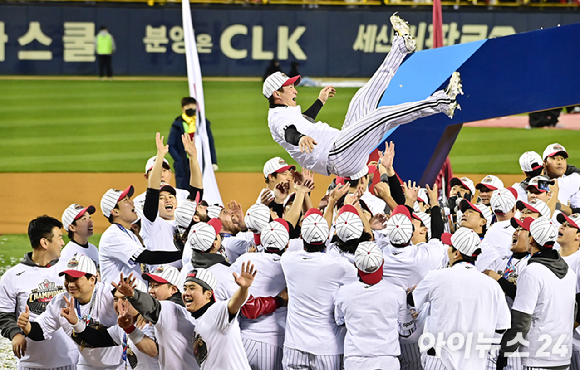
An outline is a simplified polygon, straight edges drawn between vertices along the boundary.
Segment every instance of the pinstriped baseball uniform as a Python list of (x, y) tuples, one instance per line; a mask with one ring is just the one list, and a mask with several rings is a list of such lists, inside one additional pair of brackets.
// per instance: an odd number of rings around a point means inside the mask
[[(322, 122), (313, 123), (303, 117), (299, 107), (274, 107), (270, 109), (268, 117), (269, 125), (273, 137), (301, 166), (325, 175), (334, 174), (341, 176), (352, 176), (366, 169), (369, 153), (379, 144), (387, 131), (399, 125), (411, 122), (419, 118), (447, 111), (452, 101), (444, 91), (438, 91), (425, 100), (393, 106), (376, 107), (381, 97), (408, 52), (403, 37), (395, 36), (393, 42), (392, 49), (368, 83), (356, 93), (350, 104), (342, 130), (335, 129)], [(299, 146), (292, 145), (285, 140), (285, 129), (293, 124), (300, 133), (312, 137), (318, 144), (312, 153), (302, 153)]]

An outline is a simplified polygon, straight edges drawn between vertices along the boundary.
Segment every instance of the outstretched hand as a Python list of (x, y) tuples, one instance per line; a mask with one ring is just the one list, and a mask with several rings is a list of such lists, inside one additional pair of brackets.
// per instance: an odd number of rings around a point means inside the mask
[(164, 137), (159, 134), (161, 133), (157, 132), (156, 135), (156, 141), (157, 153), (163, 155), (161, 156), (165, 156), (168, 152), (169, 150), (169, 146), (168, 145), (164, 145)]
[(77, 324), (79, 319), (75, 311), (74, 306), (74, 297), (71, 297), (69, 301), (66, 296), (63, 296), (65, 303), (65, 307), (61, 308), (61, 310), (60, 315), (66, 319), (71, 325), (75, 325)]
[(110, 283), (116, 288), (116, 290), (125, 296), (131, 299), (134, 295), (134, 288), (136, 279), (137, 278), (133, 276), (133, 273), (130, 273), (126, 280), (123, 276), (123, 272), (120, 275), (120, 283), (118, 284), (113, 281), (113, 282)]
[(234, 272), (232, 273), (234, 277), (236, 284), (243, 288), (249, 288), (252, 284), (257, 272), (254, 266), (251, 262), (252, 261), (242, 262), (241, 272), (239, 276)]
[(320, 99), (322, 103), (325, 104), (329, 97), (334, 97), (336, 93), (336, 91), (334, 87), (332, 86), (326, 86), (320, 91), (319, 96), (319, 101)]
[(402, 188), (403, 187), (404, 192), (407, 203), (408, 202), (412, 205), (417, 201), (419, 188), (416, 184), (416, 182), (411, 182), (411, 180), (409, 180), (407, 184), (403, 182)]
[(347, 184), (343, 184), (345, 185), (338, 185), (330, 192), (329, 197), (329, 201), (333, 203), (334, 204), (343, 196), (348, 193), (349, 189), (349, 185)]
[(388, 146), (385, 147), (385, 151), (383, 152), (379, 152), (379, 163), (388, 170), (393, 168), (393, 164), (395, 153), (395, 144), (391, 141)]
[(314, 146), (318, 144), (317, 143), (314, 139), (308, 136), (302, 136), (299, 141), (299, 146), (302, 153), (306, 152), (307, 153), (312, 153), (314, 149)]
[(189, 134), (188, 135), (187, 133), (182, 135), (182, 144), (183, 142), (184, 149), (191, 159), (192, 158), (197, 158), (197, 149), (195, 143), (191, 138)]

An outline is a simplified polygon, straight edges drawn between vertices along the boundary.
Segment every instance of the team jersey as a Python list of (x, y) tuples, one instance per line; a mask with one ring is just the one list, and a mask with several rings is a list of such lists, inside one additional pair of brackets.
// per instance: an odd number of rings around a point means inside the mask
[[(522, 258), (518, 258), (512, 255), (499, 258), (491, 265), (489, 269), (496, 272), (504, 278), (511, 283), (516, 284), (518, 278), (527, 264), (531, 255), (528, 254)], [(513, 298), (506, 295), (506, 301), (510, 310), (513, 304)]]
[(344, 258), (349, 262), (353, 264), (355, 263), (354, 254), (342, 251), (335, 243), (330, 243), (330, 244), (327, 249), (327, 253), (330, 255), (338, 257)]
[(247, 252), (249, 248), (253, 245), (254, 241), (254, 234), (251, 232), (241, 232), (235, 235), (226, 234), (222, 234), (222, 246), (225, 250), (226, 255), (229, 263), (234, 263), (237, 259), (239, 257)]
[[(268, 123), (273, 139), (287, 151), (294, 160), (295, 160), (303, 167), (318, 173), (329, 176), (329, 172), (327, 166), (329, 153), (335, 140), (341, 132), (339, 130), (331, 127), (326, 123), (322, 122), (311, 122), (302, 115), (300, 106), (292, 107), (277, 107), (269, 109), (268, 118)], [(317, 143), (312, 153), (301, 152), (300, 147), (288, 143), (285, 139), (285, 130), (293, 124), (299, 132), (314, 139)]]
[(382, 250), (384, 259), (383, 272), (384, 279), (396, 285), (407, 289), (415, 286), (427, 275), (429, 271), (439, 269), (445, 266), (447, 255), (447, 247), (437, 239), (432, 239), (427, 243), (421, 243), (417, 245), (411, 245), (401, 248), (397, 248), (389, 244), (385, 245)]
[(98, 271), (99, 269), (99, 251), (95, 245), (88, 243), (86, 247), (78, 244), (72, 240), (70, 240), (61, 251), (61, 255), (59, 259), (58, 269), (61, 271), (65, 270), (68, 262), (75, 255), (79, 256), (83, 255), (88, 257), (94, 261)]
[(238, 323), (235, 317), (231, 318), (228, 309), (229, 301), (217, 301), (210, 306), (207, 311), (195, 320), (194, 342), (193, 346), (196, 357), (197, 363), (202, 370), (211, 369), (236, 370), (250, 370), (250, 368), (242, 342)]
[(573, 173), (569, 175), (563, 175), (557, 179), (558, 183), (559, 190), (558, 195), (558, 199), (560, 203), (566, 205), (570, 204), (574, 207), (580, 207), (580, 204), (572, 204), (571, 200), (577, 201), (576, 196), (580, 190), (580, 174), (576, 173)]
[[(42, 328), (45, 340), (53, 338), (55, 332), (62, 328), (66, 334), (74, 340), (80, 348), (80, 355), (78, 363), (78, 368), (93, 369), (124, 369), (124, 363), (122, 360), (122, 348), (118, 346), (113, 347), (93, 348), (84, 345), (73, 333), (73, 327), (65, 318), (61, 316), (61, 309), (67, 306), (64, 300), (65, 294), (69, 300), (70, 296), (67, 292), (61, 293), (50, 302), (46, 309), (46, 311), (35, 320)], [(101, 326), (107, 327), (116, 325), (117, 321), (117, 316), (113, 308), (113, 297), (109, 286), (97, 281), (93, 290), (93, 293), (89, 302), (85, 304), (80, 304), (75, 299), (75, 310), (80, 320), (88, 321), (88, 325), (96, 327)]]
[(113, 280), (118, 279), (120, 273), (123, 273), (126, 278), (131, 272), (135, 276), (140, 279), (142, 273), (140, 265), (134, 261), (145, 249), (135, 234), (131, 231), (118, 224), (112, 224), (102, 235), (99, 244), (99, 259), (101, 266), (101, 281), (109, 286)]
[(490, 245), (491, 241), (483, 239), (480, 245), (481, 253), (479, 254), (475, 263), (475, 267), (481, 272), (485, 271), (487, 269), (493, 268), (495, 261), (501, 258), (500, 254), (497, 250), (495, 246), (491, 244)]
[[(240, 275), (242, 263), (249, 261), (253, 264), (258, 272), (249, 290), (250, 295), (254, 297), (275, 297), (286, 288), (286, 284), (283, 271), (280, 262), (281, 257), (277, 254), (263, 252), (259, 253), (250, 253), (242, 255), (230, 268)], [(287, 309), (284, 307), (280, 307), (270, 314), (261, 316), (254, 320), (249, 320), (240, 315), (239, 323), (243, 338), (260, 342), (264, 342), (275, 346), (282, 347), (284, 340), (284, 331)]]
[[(580, 250), (578, 250), (572, 254), (568, 256), (562, 256), (568, 265), (570, 269), (576, 273), (577, 277), (580, 277), (580, 254)], [(574, 351), (580, 351), (580, 326), (574, 330), (572, 343)], [(577, 280), (576, 293), (580, 293), (580, 278)]]
[[(25, 311), (28, 304), (30, 313), (30, 321), (36, 321), (40, 315), (44, 313), (48, 305), (60, 294), (64, 292), (64, 278), (58, 276), (58, 271), (57, 265), (50, 267), (40, 267), (27, 264), (23, 261), (6, 271), (0, 279), (0, 312), (14, 314), (16, 319)], [(30, 339), (26, 339), (27, 348), (24, 356), (18, 360), (18, 366), (25, 368), (53, 368), (64, 367), (76, 364), (78, 359), (78, 349), (62, 329), (58, 329), (52, 336), (51, 340), (39, 341), (34, 341)], [(30, 258), (24, 257), (31, 263)], [(16, 320), (13, 325), (16, 326)]]
[[(173, 242), (174, 232), (176, 228), (176, 224), (175, 220), (166, 220), (158, 216), (157, 216), (153, 222), (145, 217), (141, 217), (141, 228), (140, 235), (147, 250), (154, 251), (168, 251), (173, 252), (178, 251)], [(180, 269), (182, 266), (182, 261), (178, 260), (168, 264)], [(149, 265), (151, 271), (160, 265), (158, 265)]]
[(290, 252), (286, 251), (281, 258), (281, 263), (284, 273), (289, 297), (285, 341), (283, 346), (317, 355), (334, 355), (343, 354), (345, 329), (336, 325), (334, 318), (334, 300), (340, 286), (358, 280), (356, 267), (343, 258), (337, 258), (321, 252), (310, 253), (304, 251)]
[[(414, 303), (418, 307), (427, 302), (431, 303), (429, 315), (426, 320), (424, 332), (433, 335), (436, 340), (439, 336), (446, 343), (439, 347), (433, 344), (447, 369), (458, 369), (481, 370), (485, 369), (486, 363), (486, 352), (478, 349), (481, 345), (490, 344), (485, 340), (491, 340), (494, 336), (496, 330), (508, 329), (511, 323), (510, 312), (506, 303), (505, 296), (499, 285), (496, 281), (481, 273), (471, 264), (464, 262), (459, 262), (448, 268), (429, 272), (413, 292)], [(465, 344), (457, 349), (451, 350), (448, 345), (450, 335), (462, 335), (465, 343), (470, 343), (470, 347), (466, 349)], [(467, 340), (471, 335), (471, 343)], [(470, 356), (465, 356), (469, 350)]]
[[(140, 370), (160, 370), (158, 359), (158, 357), (151, 357), (139, 350), (122, 328), (117, 325), (108, 328), (108, 332), (111, 337), (123, 350), (127, 346), (126, 360), (122, 361), (127, 365), (125, 369)], [(146, 336), (155, 341), (154, 328), (150, 325), (145, 325), (142, 331)], [(130, 360), (131, 355), (136, 361), (136, 366), (132, 367)]]
[(511, 222), (509, 219), (504, 221), (498, 221), (491, 226), (484, 237), (482, 242), (485, 242), (485, 244), (495, 248), (498, 253), (499, 257), (505, 257), (511, 255), (510, 249), (512, 242), (513, 238), (513, 234), (516, 230), (511, 226)]
[[(572, 348), (572, 333), (574, 329), (575, 297), (577, 281), (576, 273), (569, 268), (564, 278), (559, 278), (545, 266), (539, 263), (529, 263), (517, 280), (518, 288), (512, 309), (531, 315), (531, 327), (525, 339), (529, 343), (520, 345), (519, 352), (529, 352), (529, 357), (522, 357), (522, 365), (530, 367), (552, 367), (569, 365)], [(552, 340), (546, 340), (547, 335)]]
[(366, 357), (389, 356), (400, 356), (399, 333), (405, 332), (403, 326), (412, 320), (407, 314), (406, 291), (401, 287), (384, 280), (372, 286), (356, 280), (339, 288), (335, 304), (335, 319), (338, 325), (346, 324), (347, 332), (345, 337), (344, 352), (344, 357), (357, 356)]

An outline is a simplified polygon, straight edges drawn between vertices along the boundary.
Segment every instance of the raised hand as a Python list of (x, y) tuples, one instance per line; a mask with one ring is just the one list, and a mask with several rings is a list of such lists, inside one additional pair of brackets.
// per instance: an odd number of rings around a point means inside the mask
[(299, 142), (299, 146), (302, 153), (306, 152), (307, 153), (312, 153), (314, 149), (314, 146), (318, 144), (317, 143), (314, 139), (308, 136), (304, 136), (300, 138)]
[(268, 189), (264, 189), (261, 194), (260, 197), (260, 203), (267, 205), (268, 205), (273, 201), (275, 200), (275, 197), (272, 191)]
[(379, 160), (380, 164), (386, 168), (388, 170), (393, 168), (393, 162), (395, 154), (395, 144), (391, 141), (388, 146), (385, 147), (385, 151), (383, 152), (379, 152)]
[(168, 153), (169, 147), (168, 145), (164, 145), (164, 137), (159, 134), (161, 133), (157, 132), (156, 135), (156, 145), (158, 154), (160, 154), (164, 156)]
[(331, 202), (334, 204), (343, 196), (348, 193), (349, 189), (349, 185), (347, 184), (343, 184), (345, 185), (339, 185), (334, 188), (329, 195), (329, 202)]
[(249, 288), (251, 285), (257, 272), (254, 266), (251, 262), (252, 261), (242, 262), (241, 272), (239, 276), (234, 272), (232, 273), (234, 277), (236, 284), (243, 288)]
[(195, 143), (191, 138), (189, 134), (188, 135), (187, 133), (182, 135), (182, 144), (183, 142), (184, 149), (191, 159), (192, 158), (197, 158), (197, 149)]
[(234, 200), (233, 200), (228, 204), (228, 208), (232, 215), (231, 217), (234, 224), (242, 228), (243, 229), (247, 228), (246, 227), (244, 220), (244, 214), (241, 205)]
[(403, 182), (402, 188), (403, 187), (404, 192), (406, 200), (409, 204), (409, 205), (413, 205), (416, 200), (417, 202), (419, 188), (416, 184), (416, 182), (411, 182), (411, 180), (410, 180), (406, 183)]
[(127, 329), (131, 327), (134, 323), (133, 317), (129, 314), (128, 306), (129, 304), (126, 300), (122, 299), (118, 299), (118, 318), (117, 322), (119, 327), (123, 329)]
[(376, 184), (375, 183), (374, 190), (375, 195), (383, 200), (385, 200), (391, 196), (390, 188), (388, 184), (383, 182), (380, 182)]
[(386, 223), (389, 219), (388, 215), (382, 214), (376, 214), (371, 218), (369, 222), (372, 230), (380, 230), (386, 228)]
[(75, 311), (74, 306), (74, 297), (71, 297), (69, 301), (66, 296), (63, 296), (65, 303), (65, 307), (61, 309), (60, 315), (66, 319), (71, 325), (75, 325), (77, 324), (79, 319)]
[(336, 93), (336, 91), (334, 87), (332, 86), (326, 86), (320, 91), (319, 96), (319, 101), (320, 99), (322, 103), (325, 104), (329, 97), (334, 97)]
[(437, 184), (434, 184), (432, 189), (429, 185), (426, 185), (426, 191), (429, 198), (429, 202), (431, 206), (438, 205), (438, 188)]
[(110, 283), (116, 288), (116, 290), (125, 296), (129, 298), (133, 297), (134, 295), (134, 289), (136, 277), (133, 277), (133, 273), (129, 274), (129, 275), (125, 280), (122, 273), (121, 272), (120, 276), (120, 283), (118, 284), (113, 281), (113, 282)]
[(283, 204), (284, 201), (289, 194), (289, 188), (290, 184), (289, 181), (287, 182), (282, 182), (276, 185), (274, 192), (275, 198), (275, 202), (279, 204)]

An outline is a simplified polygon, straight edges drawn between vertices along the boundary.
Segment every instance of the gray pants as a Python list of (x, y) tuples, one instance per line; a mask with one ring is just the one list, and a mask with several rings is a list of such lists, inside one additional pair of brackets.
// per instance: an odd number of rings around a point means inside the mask
[(282, 364), (284, 370), (342, 370), (343, 366), (343, 355), (317, 355), (289, 348), (284, 345), (283, 354), (283, 359)]

